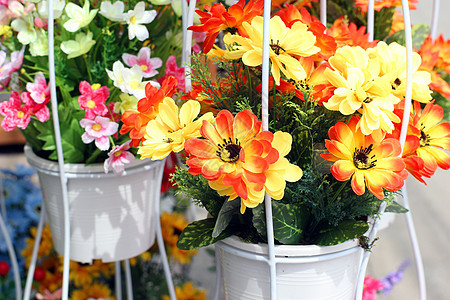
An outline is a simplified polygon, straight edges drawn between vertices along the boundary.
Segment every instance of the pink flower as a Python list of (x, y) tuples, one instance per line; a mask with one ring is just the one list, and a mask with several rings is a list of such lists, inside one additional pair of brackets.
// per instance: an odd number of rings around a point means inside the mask
[(50, 100), (50, 98), (47, 98), (44, 102), (39, 104), (34, 101), (31, 96), (31, 92), (26, 92), (21, 95), (22, 100), (26, 105), (30, 107), (30, 113), (35, 115), (37, 119), (41, 122), (46, 122), (50, 117), (50, 112), (48, 106), (47, 108), (47, 104)]
[(110, 146), (110, 142), (109, 137), (117, 132), (119, 126), (118, 123), (112, 122), (108, 118), (100, 116), (96, 116), (94, 120), (86, 119), (82, 119), (79, 124), (84, 128), (86, 132), (82, 136), (82, 141), (86, 144), (90, 143), (94, 140), (96, 147), (103, 151), (108, 150)]
[(147, 47), (143, 47), (138, 52), (137, 56), (132, 54), (124, 53), (122, 56), (123, 61), (130, 67), (136, 65), (140, 66), (143, 72), (143, 78), (149, 78), (154, 76), (159, 73), (155, 69), (162, 67), (162, 61), (159, 57), (154, 58), (150, 58), (151, 54), (151, 50)]
[(108, 154), (109, 158), (104, 161), (104, 167), (105, 173), (108, 173), (110, 167), (115, 174), (120, 174), (124, 171), (125, 165), (132, 162), (135, 158), (133, 153), (126, 151), (130, 149), (130, 144), (131, 140), (123, 144), (112, 149)]
[(21, 47), (23, 48), (20, 50), (15, 51), (11, 53), (11, 69), (13, 73), (21, 68), (24, 56), (25, 47)]
[(46, 29), (48, 28), (48, 20), (43, 18), (41, 18), (37, 16), (36, 16), (34, 20), (34, 25), (39, 28)]
[(48, 290), (46, 289), (43, 294), (39, 293), (36, 294), (36, 299), (39, 300), (58, 300), (62, 298), (62, 290), (61, 288), (52, 293)]
[(79, 85), (79, 89), (81, 94), (78, 99), (79, 105), (81, 109), (85, 110), (85, 118), (88, 119), (93, 120), (96, 115), (103, 116), (108, 112), (106, 105), (104, 103), (109, 96), (110, 90), (105, 86), (100, 87), (97, 83), (91, 86), (87, 81), (82, 81)]
[(369, 275), (365, 277), (364, 282), (364, 286), (362, 298), (364, 300), (376, 300), (376, 297), (377, 291), (381, 290), (385, 287), (384, 286), (380, 280), (373, 278)]
[(30, 82), (26, 84), (26, 89), (30, 94), (31, 99), (37, 104), (41, 104), (45, 102), (48, 102), (50, 98), (50, 88), (47, 84), (46, 80), (42, 72), (38, 72), (35, 76), (34, 84)]
[(11, 74), (21, 68), (24, 52), (24, 48), (20, 49), (22, 50), (14, 51), (11, 55), (11, 61), (7, 59), (7, 53), (4, 51), (0, 51), (0, 91), (4, 89), (8, 84), (10, 80)]
[(164, 77), (172, 76), (176, 77), (178, 81), (177, 88), (183, 90), (185, 89), (185, 80), (184, 67), (178, 67), (177, 65), (176, 58), (173, 54), (172, 56), (169, 56), (166, 62), (166, 66), (165, 75)]
[(30, 120), (31, 111), (29, 105), (23, 105), (19, 95), (16, 91), (12, 91), (10, 97), (9, 101), (1, 102), (0, 105), (0, 115), (5, 116), (1, 124), (2, 128), (6, 131), (12, 131), (16, 126), (24, 130), (28, 125)]

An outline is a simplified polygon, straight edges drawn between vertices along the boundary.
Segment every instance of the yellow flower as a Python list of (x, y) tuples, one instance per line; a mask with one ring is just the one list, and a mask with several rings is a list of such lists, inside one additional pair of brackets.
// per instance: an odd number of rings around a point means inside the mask
[[(367, 51), (370, 57), (376, 59), (380, 62), (380, 75), (388, 80), (391, 85), (393, 90), (393, 94), (401, 100), (405, 97), (406, 91), (406, 48), (396, 43), (392, 43), (388, 45), (384, 42), (380, 41), (375, 48), (369, 48)], [(413, 58), (412, 56), (413, 82), (412, 99), (423, 103), (427, 103), (432, 99), (429, 85), (431, 82), (431, 74), (426, 71), (420, 71), (418, 70), (422, 62), (422, 60), (419, 54), (413, 51)]]
[(392, 94), (392, 89), (387, 78), (379, 76), (380, 72), (380, 64), (376, 59), (371, 59), (365, 50), (358, 46), (353, 47), (345, 46), (336, 50), (336, 54), (329, 61), (332, 69), (328, 68), (324, 71), (324, 75), (329, 82), (335, 87), (334, 94), (324, 105), (329, 110), (339, 111), (345, 115), (352, 115), (357, 111), (363, 115), (359, 121), (358, 126), (365, 135), (371, 134), (375, 130), (381, 129), (387, 132), (391, 133), (394, 128), (394, 124), (401, 121), (393, 112), (394, 106), (401, 100)]
[(112, 295), (110, 288), (107, 285), (99, 283), (94, 283), (91, 285), (84, 285), (82, 290), (74, 290), (72, 294), (71, 300), (77, 300), (96, 299), (113, 300), (115, 299)]
[[(192, 282), (188, 282), (183, 285), (184, 286), (179, 286), (175, 287), (175, 291), (176, 297), (177, 300), (207, 300), (206, 295), (206, 291), (204, 290), (200, 291), (197, 287), (194, 286)], [(166, 295), (162, 296), (162, 300), (170, 300), (170, 297)]]
[(137, 107), (139, 99), (132, 95), (130, 95), (126, 93), (122, 93), (119, 95), (120, 101), (116, 102), (114, 106), (114, 112), (122, 115), (125, 111), (137, 111)]
[(95, 43), (95, 40), (92, 39), (93, 35), (93, 33), (89, 31), (85, 34), (80, 32), (76, 34), (75, 39), (76, 40), (70, 40), (62, 42), (60, 47), (62, 51), (68, 55), (67, 58), (69, 59), (77, 57), (82, 55), (90, 51), (90, 50)]
[[(307, 75), (298, 58), (301, 56), (306, 57), (313, 55), (319, 52), (320, 48), (314, 46), (316, 39), (313, 33), (309, 31), (307, 25), (299, 21), (295, 22), (289, 29), (278, 15), (270, 19), (270, 43), (269, 56), (271, 63), (271, 72), (275, 80), (276, 85), (280, 85), (280, 72), (284, 74), (287, 79), (292, 79), (298, 81), (304, 80)], [(225, 54), (225, 59), (238, 59), (242, 58), (243, 63), (248, 66), (255, 67), (262, 64), (263, 17), (257, 15), (250, 24), (244, 21), (243, 26), (249, 37), (247, 38), (242, 36), (229, 34), (224, 37), (224, 42), (230, 49)]]
[(200, 103), (193, 100), (188, 101), (179, 109), (172, 98), (166, 97), (159, 106), (159, 112), (155, 119), (150, 121), (147, 125), (143, 145), (138, 152), (142, 158), (147, 158), (151, 157), (154, 160), (159, 160), (164, 158), (173, 151), (178, 152), (184, 149), (184, 144), (186, 140), (200, 136), (200, 129), (203, 120), (213, 121), (213, 115), (210, 111), (194, 121), (200, 112)]
[[(53, 245), (50, 229), (47, 222), (45, 227), (43, 228), (41, 240), (38, 251), (38, 257), (42, 257), (50, 255)], [(31, 260), (31, 255), (33, 250), (37, 228), (33, 226), (30, 231), (32, 238), (26, 238), (26, 247), (20, 252), (25, 259), (25, 264), (28, 268)]]

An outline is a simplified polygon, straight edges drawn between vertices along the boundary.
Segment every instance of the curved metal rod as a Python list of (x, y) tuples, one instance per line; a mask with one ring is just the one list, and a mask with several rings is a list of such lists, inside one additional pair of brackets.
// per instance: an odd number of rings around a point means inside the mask
[(368, 37), (368, 41), (371, 42), (374, 40), (374, 4), (375, 0), (370, 0), (368, 1), (367, 20), (367, 31), (369, 35)]
[(17, 258), (10, 236), (7, 230), (5, 222), (3, 220), (2, 214), (0, 214), (0, 228), (4, 236), (8, 251), (10, 257), (13, 270), (15, 285), (16, 300), (20, 300), (22, 297), (22, 289), (20, 276)]
[(326, 28), (327, 26), (327, 1), (325, 0), (320, 0), (320, 21)]
[(133, 293), (132, 280), (130, 266), (129, 259), (125, 259), (127, 260), (124, 260), (125, 270), (126, 284), (126, 288), (127, 300), (133, 300)]
[(437, 31), (439, 15), (440, 0), (434, 0), (433, 3), (432, 18), (431, 22), (430, 35), (433, 40), (435, 40), (437, 37)]
[(34, 244), (31, 258), (25, 285), (23, 300), (27, 300), (30, 299), (31, 295), (32, 284), (36, 265), (38, 252), (41, 239), (46, 216), (45, 204), (42, 201), (40, 217), (34, 241)]
[(191, 91), (192, 87), (191, 78), (190, 59), (192, 48), (192, 37), (193, 33), (191, 30), (187, 30), (187, 27), (193, 25), (194, 14), (195, 12), (196, 0), (190, 0), (189, 8), (188, 11), (185, 38), (182, 40), (186, 42), (183, 49), (185, 59), (183, 67), (184, 67), (185, 79), (185, 91), (187, 92)]
[(218, 249), (219, 248), (215, 247), (215, 253), (216, 273), (216, 287), (215, 292), (213, 298), (213, 300), (219, 300), (220, 295), (220, 291), (222, 287), (222, 280), (221, 282), (222, 274), (222, 269), (219, 257), (220, 254)]
[(60, 175), (60, 180), (62, 191), (64, 219), (64, 254), (63, 271), (62, 300), (68, 300), (69, 284), (70, 260), (70, 225), (69, 204), (67, 186), (67, 180), (64, 169), (64, 160), (59, 121), (57, 100), (56, 93), (56, 84), (54, 50), (54, 29), (53, 0), (48, 0), (48, 51), (49, 73), (49, 78), (51, 98), (52, 112), (56, 146)]

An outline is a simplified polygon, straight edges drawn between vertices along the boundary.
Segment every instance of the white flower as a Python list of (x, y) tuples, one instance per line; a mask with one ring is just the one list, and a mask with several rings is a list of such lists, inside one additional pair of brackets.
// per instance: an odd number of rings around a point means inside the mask
[(37, 36), (34, 26), (34, 22), (33, 17), (30, 13), (29, 15), (25, 16), (24, 15), (22, 19), (20, 18), (14, 19), (11, 23), (11, 28), (18, 32), (17, 38), (21, 44), (26, 45), (30, 43), (35, 41)]
[(141, 24), (147, 24), (153, 21), (157, 14), (155, 10), (149, 11), (145, 11), (145, 5), (142, 1), (137, 3), (134, 9), (127, 12), (125, 16), (125, 20), (128, 25), (128, 35), (130, 40), (136, 37), (141, 41), (143, 41), (149, 37), (148, 31), (145, 25)]
[(100, 10), (100, 14), (104, 16), (106, 18), (112, 21), (119, 22), (123, 22), (124, 20), (124, 3), (121, 1), (117, 1), (112, 4), (110, 1), (104, 1), (101, 3)]
[(124, 112), (128, 110), (137, 111), (137, 104), (139, 100), (135, 96), (127, 94), (128, 93), (122, 93), (119, 95), (120, 101), (116, 102), (113, 109), (115, 113), (119, 114), (123, 114)]
[(117, 62), (114, 62), (112, 71), (106, 69), (106, 71), (109, 77), (113, 82), (114, 86), (122, 90), (121, 86), (123, 85), (122, 72), (123, 71), (125, 67), (124, 66), (120, 61), (115, 61)]
[(147, 83), (142, 82), (143, 72), (141, 68), (137, 64), (131, 68), (124, 68), (121, 73), (122, 78), (123, 80), (122, 91), (129, 94), (134, 95), (137, 99), (141, 99), (145, 97), (145, 84)]
[(71, 40), (62, 42), (61, 46), (61, 50), (65, 53), (68, 54), (68, 59), (72, 58), (77, 57), (86, 53), (90, 50), (95, 43), (95, 42), (96, 41), (92, 40), (93, 35), (91, 31), (86, 34), (82, 33), (77, 33), (75, 39), (76, 40)]
[(48, 54), (48, 38), (44, 30), (38, 30), (37, 33), (37, 37), (35, 41), (31, 43), (30, 42), (30, 47), (29, 49), (32, 56), (47, 56)]
[[(65, 6), (65, 0), (54, 0), (53, 3), (53, 9), (54, 19), (56, 19), (60, 17), (61, 16)], [(39, 12), (40, 17), (48, 19), (48, 1), (46, 0), (42, 0), (41, 2), (37, 4), (38, 14)]]
[(68, 3), (65, 8), (65, 12), (70, 19), (64, 23), (64, 27), (67, 31), (72, 32), (76, 32), (82, 27), (86, 26), (90, 23), (97, 13), (98, 9), (89, 10), (89, 1), (85, 1), (83, 8), (77, 5), (72, 3)]

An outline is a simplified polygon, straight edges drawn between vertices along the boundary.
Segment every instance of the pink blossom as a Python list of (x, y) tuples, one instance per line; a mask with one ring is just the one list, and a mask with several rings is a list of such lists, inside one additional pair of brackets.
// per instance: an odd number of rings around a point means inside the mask
[(46, 122), (50, 117), (50, 112), (48, 107), (47, 104), (50, 100), (49, 96), (45, 101), (41, 103), (37, 103), (32, 99), (31, 94), (30, 92), (24, 92), (26, 93), (22, 93), (21, 97), (24, 103), (30, 107), (31, 114), (34, 114), (39, 121), (42, 122)]
[(21, 2), (21, 1), (14, 0), (10, 0), (6, 6), (7, 6), (8, 10), (6, 14), (11, 17), (14, 18), (21, 18), (24, 16), (28, 15), (35, 7), (36, 6), (32, 3), (30, 2), (26, 2), (25, 1), (26, 5), (25, 7)]
[(0, 115), (5, 116), (1, 124), (2, 128), (6, 131), (12, 131), (16, 126), (24, 130), (28, 125), (30, 120), (31, 111), (29, 105), (23, 105), (19, 95), (16, 91), (12, 91), (10, 97), (9, 101), (5, 101), (0, 103)]
[(159, 57), (154, 58), (150, 58), (151, 54), (150, 48), (146, 47), (142, 47), (138, 52), (137, 56), (132, 54), (124, 53), (122, 56), (123, 61), (130, 67), (136, 65), (140, 66), (143, 72), (143, 78), (149, 78), (154, 76), (159, 73), (155, 69), (162, 67), (162, 61)]
[(35, 78), (34, 83), (28, 82), (26, 85), (26, 89), (30, 94), (31, 99), (38, 104), (41, 104), (48, 101), (50, 98), (50, 88), (47, 84), (46, 80), (42, 72), (40, 72), (35, 75)]
[(39, 293), (36, 294), (36, 299), (39, 300), (58, 300), (62, 298), (62, 290), (61, 288), (52, 293), (48, 290), (46, 289), (43, 294)]
[(108, 154), (109, 158), (104, 161), (104, 167), (105, 173), (108, 173), (110, 167), (115, 174), (121, 174), (124, 170), (126, 164), (131, 163), (135, 158), (133, 153), (126, 151), (130, 149), (130, 144), (131, 140), (123, 144), (112, 149)]
[(82, 119), (80, 122), (81, 127), (85, 128), (85, 132), (82, 136), (82, 141), (86, 144), (90, 143), (94, 140), (96, 147), (103, 151), (108, 150), (110, 146), (110, 142), (109, 137), (117, 132), (119, 126), (118, 123), (110, 121), (110, 119), (105, 117), (100, 116), (96, 116), (94, 120), (86, 119)]
[(48, 20), (43, 18), (41, 18), (37, 16), (36, 16), (34, 20), (34, 25), (39, 28), (46, 29), (48, 28)]
[(383, 290), (384, 286), (380, 280), (373, 278), (369, 275), (365, 277), (364, 282), (364, 286), (362, 298), (364, 300), (376, 300), (376, 297), (377, 291)]
[(178, 81), (177, 88), (183, 90), (185, 89), (185, 80), (184, 67), (178, 67), (177, 65), (176, 58), (173, 54), (172, 56), (169, 56), (166, 62), (166, 66), (165, 75), (164, 77), (172, 76), (176, 77)]
[(108, 112), (106, 105), (104, 103), (109, 96), (110, 92), (108, 88), (104, 86), (96, 88), (97, 84), (92, 86), (86, 81), (82, 81), (79, 85), (79, 89), (81, 94), (78, 99), (79, 105), (81, 109), (85, 110), (85, 118), (88, 119), (93, 120), (96, 115), (103, 116)]
[(21, 68), (24, 56), (25, 47), (21, 47), (23, 48), (20, 50), (15, 51), (11, 53), (11, 67), (13, 73)]
[(0, 91), (4, 89), (8, 84), (10, 80), (10, 77), (13, 71), (12, 72), (12, 67), (10, 63), (6, 58), (7, 54), (5, 51), (0, 51)]

